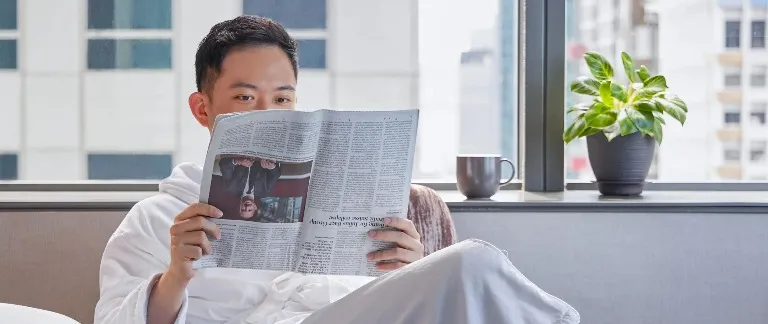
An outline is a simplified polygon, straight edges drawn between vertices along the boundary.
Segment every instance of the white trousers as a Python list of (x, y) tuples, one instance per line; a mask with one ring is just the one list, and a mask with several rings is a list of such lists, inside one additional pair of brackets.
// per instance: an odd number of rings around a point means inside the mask
[(515, 268), (502, 251), (487, 242), (476, 240), (466, 240), (436, 252), (404, 268), (386, 274), (333, 303), (316, 311), (302, 322), (302, 324), (433, 324), (578, 324), (581, 318), (577, 311), (561, 300), (543, 291), (527, 279)]

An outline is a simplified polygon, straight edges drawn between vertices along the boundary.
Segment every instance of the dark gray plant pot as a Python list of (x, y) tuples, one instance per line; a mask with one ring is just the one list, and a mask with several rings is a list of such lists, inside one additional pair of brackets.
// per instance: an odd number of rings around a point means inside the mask
[(634, 196), (639, 195), (643, 192), (646, 180), (655, 151), (655, 140), (649, 136), (643, 136), (640, 131), (626, 136), (618, 136), (609, 142), (602, 132), (601, 132), (587, 137), (588, 154), (591, 166), (596, 179), (599, 192), (607, 196)]

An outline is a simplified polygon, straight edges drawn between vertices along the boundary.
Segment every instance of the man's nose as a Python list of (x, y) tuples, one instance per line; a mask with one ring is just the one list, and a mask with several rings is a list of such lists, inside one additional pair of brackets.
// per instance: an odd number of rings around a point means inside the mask
[(271, 103), (271, 100), (268, 99), (268, 97), (262, 95), (257, 98), (257, 102), (255, 108), (254, 106), (254, 110), (268, 110)]

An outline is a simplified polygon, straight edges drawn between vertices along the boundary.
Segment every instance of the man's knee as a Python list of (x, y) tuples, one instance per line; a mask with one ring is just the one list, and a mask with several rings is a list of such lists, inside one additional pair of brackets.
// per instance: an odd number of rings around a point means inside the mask
[(473, 239), (468, 239), (445, 248), (430, 255), (425, 259), (431, 259), (428, 263), (433, 266), (447, 272), (452, 276), (462, 277), (473, 276), (481, 276), (491, 272), (495, 272), (506, 266), (508, 262), (507, 256), (500, 250), (491, 244), (484, 241)]

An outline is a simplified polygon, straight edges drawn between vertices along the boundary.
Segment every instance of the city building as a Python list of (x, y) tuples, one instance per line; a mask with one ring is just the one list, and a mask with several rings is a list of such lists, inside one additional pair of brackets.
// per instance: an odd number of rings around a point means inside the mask
[[(0, 0), (0, 87), (4, 101), (0, 108), (4, 123), (0, 130), (0, 179), (46, 180), (117, 179), (159, 179), (168, 175), (172, 166), (183, 161), (202, 163), (209, 134), (191, 116), (187, 103), (189, 94), (195, 91), (194, 54), (201, 39), (215, 23), (243, 14), (255, 14), (270, 17), (283, 24), (298, 41), (300, 67), (298, 108), (311, 110), (326, 108), (357, 110), (417, 108), (419, 103), (418, 36), (418, 2), (405, 0), (302, 0), (259, 1), (253, 0), (139, 0), (127, 2), (117, 0)], [(392, 24), (392, 16), (402, 17)]]
[[(768, 107), (768, 93), (766, 89), (766, 71), (768, 64), (765, 39), (768, 4), (764, 1), (736, 0), (699, 0), (695, 1), (659, 1), (653, 8), (659, 16), (659, 39), (660, 69), (668, 79), (671, 87), (687, 101), (690, 111), (685, 127), (670, 127), (661, 150), (660, 174), (666, 179), (673, 180), (695, 179), (700, 180), (767, 180), (768, 166), (766, 162), (766, 147), (768, 139), (768, 129), (766, 125), (766, 111)], [(685, 19), (679, 19), (679, 12), (685, 10)]]

